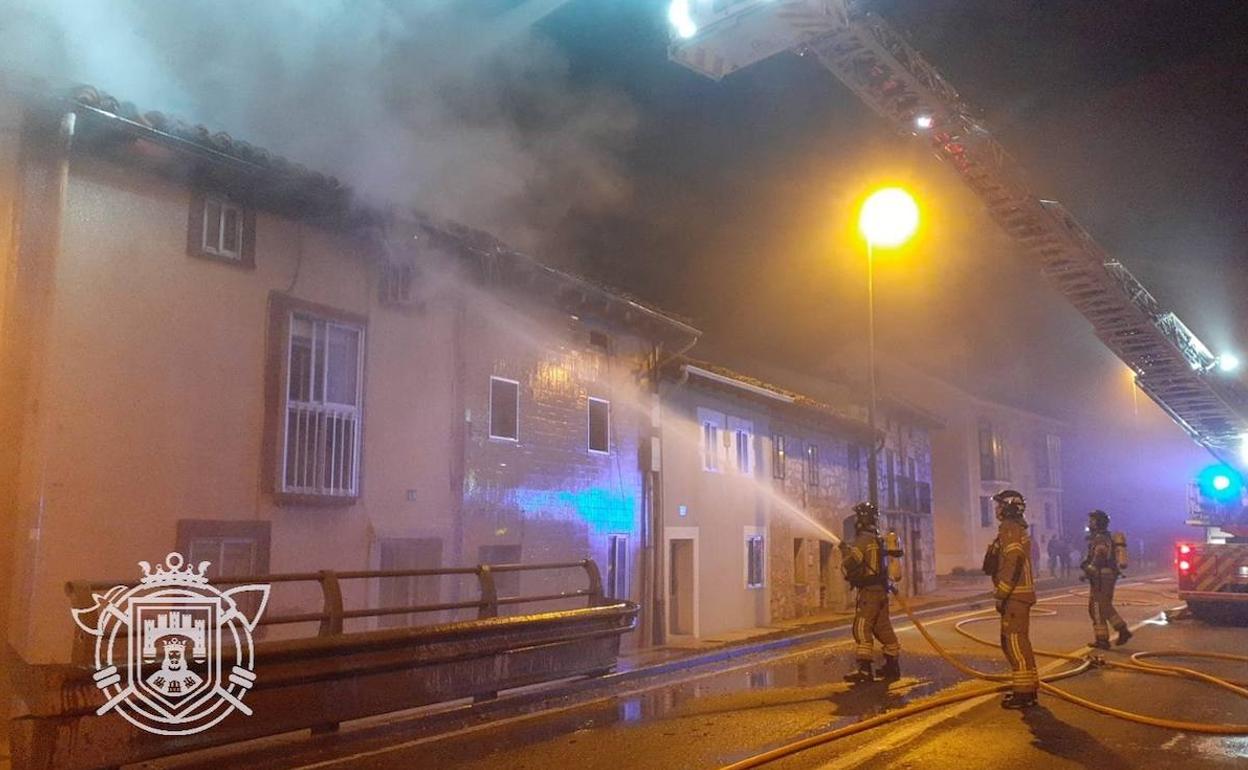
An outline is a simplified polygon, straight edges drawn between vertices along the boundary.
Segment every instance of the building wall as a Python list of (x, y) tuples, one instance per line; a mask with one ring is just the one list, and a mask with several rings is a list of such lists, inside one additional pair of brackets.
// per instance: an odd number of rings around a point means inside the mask
[[(933, 523), (935, 530), (935, 571), (944, 575), (956, 570), (979, 572), (985, 550), (996, 536), (998, 525), (992, 512), (984, 522), (980, 500), (1007, 488), (1018, 489), (1028, 501), (1027, 517), (1040, 559), (1037, 565), (1048, 561), (1045, 547), (1049, 538), (1061, 535), (1061, 485), (1039, 486), (1037, 452), (1049, 433), (1060, 437), (1066, 431), (1060, 422), (1051, 418), (975, 397), (950, 384), (892, 361), (889, 385), (918, 405), (942, 417), (946, 426), (932, 432)], [(1006, 478), (986, 479), (981, 476), (979, 449), (979, 421), (987, 420), (1004, 442), (1010, 465)]]
[[(465, 357), (461, 386), (464, 394), (463, 561), (473, 564), (486, 553), (518, 553), (524, 563), (546, 563), (593, 558), (608, 579), (610, 537), (627, 536), (629, 598), (639, 598), (643, 487), (637, 446), (650, 421), (636, 377), (648, 347), (644, 339), (579, 316), (535, 307), (531, 300), (512, 294), (477, 294), (472, 295), (458, 345)], [(489, 437), (489, 397), (491, 376), (519, 382), (519, 433), (517, 441)], [(588, 399), (609, 401), (609, 453), (590, 452), (588, 441)], [(570, 573), (523, 574), (519, 581), (522, 594), (537, 595), (567, 590), (569, 577), (581, 586), (582, 574)], [(590, 343), (591, 330), (606, 336), (606, 350)]]
[[(663, 551), (666, 629), (672, 634), (670, 595), (671, 563), (669, 537), (685, 537), (696, 532), (697, 566), (696, 632), (700, 638), (770, 623), (770, 595), (774, 590), (775, 548), (772, 531), (768, 530), (770, 475), (762, 436), (770, 435), (768, 412), (748, 400), (705, 390), (692, 383), (662, 382), (662, 501), (665, 532)], [(698, 408), (752, 422), (755, 463), (749, 476), (738, 472), (733, 468), (731, 451), (725, 451), (719, 472), (703, 470), (702, 431)], [(759, 588), (746, 588), (745, 540), (747, 527), (763, 529), (767, 554), (764, 585)]]
[[(784, 478), (773, 478), (773, 484), (782, 496), (773, 502), (771, 555), (773, 583), (771, 605), (773, 618), (780, 620), (805, 616), (823, 609), (842, 609), (849, 605), (851, 591), (841, 575), (839, 550), (834, 547), (844, 533), (843, 522), (865, 486), (865, 449), (852, 441), (839, 438), (792, 419), (777, 421), (769, 440), (769, 449), (778, 435), (784, 435), (786, 442)], [(818, 482), (812, 484), (807, 471), (807, 448), (818, 448)], [(851, 447), (858, 456), (857, 468), (851, 468)]]
[[(29, 664), (68, 660), (73, 627), (63, 586), (72, 579), (135, 579), (138, 559), (156, 563), (178, 547), (179, 522), (206, 520), (261, 528), (271, 545), (262, 569), (273, 572), (378, 569), (392, 543), (418, 543), (408, 567), (473, 564), (508, 552), (483, 546), (518, 545), (523, 563), (595, 558), (605, 569), (608, 535), (627, 532), (631, 580), (636, 586), (640, 496), (637, 448), (642, 416), (632, 382), (643, 341), (607, 327), (615, 344), (609, 357), (591, 349), (586, 325), (556, 312), (541, 297), (497, 294), (445, 276), (445, 255), (416, 254), (426, 281), (418, 301), (402, 308), (378, 305), (376, 268), (364, 247), (345, 236), (259, 211), (254, 270), (186, 254), (191, 190), (183, 184), (84, 156), (74, 156), (47, 308), (46, 345), (23, 414), (20, 476), (14, 485), (16, 545), (12, 645)], [(365, 322), (360, 497), (346, 505), (279, 501), (273, 490), (278, 457), (266, 433), (266, 383), (275, 349), (286, 345), (268, 331), (276, 296), (352, 314)], [(505, 445), (488, 440), (488, 384), (491, 373), (521, 381), (520, 441)], [(588, 395), (612, 400), (611, 453), (591, 456), (587, 451), (585, 405)], [(266, 615), (320, 611), (322, 594), (314, 584), (280, 584), (273, 589)], [(343, 582), (347, 607), (377, 606), (381, 588), (376, 580)], [(422, 600), (476, 597), (475, 579), (439, 579)], [(545, 587), (521, 581), (520, 593), (550, 593), (584, 585), (583, 574), (573, 569)], [(312, 630), (270, 628), (270, 637)], [(371, 626), (373, 619), (348, 622), (348, 631)]]

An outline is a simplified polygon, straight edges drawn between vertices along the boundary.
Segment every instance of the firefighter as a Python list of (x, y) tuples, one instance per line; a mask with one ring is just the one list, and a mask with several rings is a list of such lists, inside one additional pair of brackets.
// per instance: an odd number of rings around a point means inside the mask
[(1031, 541), (1024, 515), (1026, 504), (1021, 493), (1007, 488), (992, 497), (999, 525), (998, 535), (989, 548), (984, 561), (984, 571), (993, 578), (997, 611), (1001, 616), (1001, 645), (1012, 671), (1012, 691), (1002, 702), (1002, 708), (1021, 709), (1035, 705), (1039, 684), (1038, 673), (1029, 635), (1030, 610), (1036, 599), (1033, 568), (1031, 558)]
[(873, 640), (878, 639), (882, 646), (885, 661), (879, 671), (880, 678), (886, 681), (893, 681), (901, 678), (898, 659), (900, 647), (890, 619), (888, 594), (891, 589), (884, 560), (885, 555), (899, 559), (903, 552), (887, 550), (878, 530), (878, 510), (872, 503), (862, 502), (854, 507), (856, 536), (852, 545), (840, 543), (843, 571), (846, 578), (857, 591), (853, 632), (857, 670), (845, 676), (845, 681), (856, 682), (873, 682)]
[(1116, 556), (1114, 539), (1109, 530), (1110, 515), (1100, 510), (1094, 510), (1089, 513), (1086, 555), (1081, 565), (1083, 572), (1080, 579), (1089, 582), (1089, 614), (1092, 620), (1095, 639), (1090, 646), (1101, 649), (1110, 649), (1108, 627), (1112, 626), (1117, 633), (1115, 644), (1123, 646), (1133, 635), (1113, 606), (1113, 599), (1116, 582), (1121, 574)]

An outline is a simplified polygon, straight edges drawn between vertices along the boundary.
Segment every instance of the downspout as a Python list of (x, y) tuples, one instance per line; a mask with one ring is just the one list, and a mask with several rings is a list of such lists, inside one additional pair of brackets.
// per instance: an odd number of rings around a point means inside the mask
[[(649, 598), (643, 611), (643, 625), (648, 629), (643, 639), (651, 645), (660, 647), (666, 639), (664, 618), (665, 604), (661, 549), (665, 506), (663, 498), (663, 461), (662, 446), (664, 413), (660, 390), (662, 368), (668, 361), (678, 359), (690, 350), (699, 339), (699, 335), (692, 335), (687, 344), (670, 356), (663, 358), (661, 344), (653, 346), (650, 376), (651, 406), (650, 415), (651, 426), (650, 435), (649, 462), (645, 475), (647, 486), (645, 498), (648, 502), (647, 529), (643, 554), (643, 568), (648, 584), (643, 590), (643, 595)], [(688, 373), (682, 370), (681, 385)]]
[[(42, 553), (44, 522), (49, 471), (50, 404), (43, 391), (49, 364), (56, 291), (57, 264), (61, 253), (63, 223), (69, 184), (70, 160), (78, 115), (70, 109), (60, 117), (52, 154), (53, 165), (52, 186), (43, 194), (41, 243), (26, 258), (34, 273), (32, 290), (35, 297), (29, 320), (31, 346), (28, 359), (30, 376), (25, 385), (23, 412), (34, 416), (29, 425), (32, 433), (21, 430), (27, 444), (35, 444), (34, 461), (35, 498), (32, 512), (26, 517), (21, 512), (27, 505), (19, 499), (19, 514), (25, 526), (17, 531), (17, 541), (26, 543), (23, 575), (13, 574), (13, 579), (23, 581), (20, 607), (9, 607), (9, 617), (33, 618)], [(24, 652), (31, 628), (20, 629), (20, 651)], [(7, 640), (13, 640), (11, 631), (6, 629)], [(29, 173), (29, 167), (24, 164), (21, 173)]]

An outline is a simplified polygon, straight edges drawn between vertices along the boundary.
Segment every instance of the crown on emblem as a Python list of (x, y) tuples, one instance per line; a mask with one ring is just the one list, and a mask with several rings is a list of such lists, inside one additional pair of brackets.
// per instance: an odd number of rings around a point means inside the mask
[(196, 567), (183, 569), (184, 561), (182, 555), (176, 552), (171, 552), (166, 557), (164, 566), (157, 564), (154, 569), (145, 561), (138, 562), (145, 575), (139, 580), (142, 585), (184, 584), (188, 583), (201, 584), (208, 584), (208, 579), (205, 573), (211, 562), (207, 561), (200, 562)]
[(187, 640), (177, 637), (167, 637), (161, 641), (161, 643), (165, 649), (174, 648), (184, 652), (187, 645)]

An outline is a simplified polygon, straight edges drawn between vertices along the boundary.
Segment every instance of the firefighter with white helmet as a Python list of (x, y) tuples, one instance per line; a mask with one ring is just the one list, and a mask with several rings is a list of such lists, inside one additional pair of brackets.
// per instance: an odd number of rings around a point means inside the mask
[(1035, 705), (1039, 684), (1038, 672), (1029, 634), (1030, 609), (1037, 600), (1031, 556), (1031, 541), (1024, 516), (1026, 504), (1022, 494), (1008, 488), (993, 496), (999, 527), (998, 536), (989, 547), (984, 560), (984, 572), (993, 578), (997, 611), (1001, 614), (1001, 645), (1012, 670), (1012, 691), (1001, 703), (1003, 708), (1022, 709)]
[(1080, 578), (1089, 582), (1089, 614), (1092, 620), (1095, 639), (1090, 646), (1101, 649), (1109, 649), (1109, 628), (1111, 625), (1118, 634), (1114, 644), (1123, 645), (1133, 636), (1126, 624), (1112, 605), (1116, 582), (1126, 567), (1125, 537), (1118, 533), (1111, 534), (1109, 528), (1110, 516), (1102, 510), (1094, 510), (1089, 513), (1088, 523), (1087, 552), (1081, 566), (1084, 574)]
[(855, 537), (852, 544), (840, 543), (843, 571), (846, 578), (857, 591), (853, 629), (857, 670), (845, 676), (846, 682), (873, 682), (874, 639), (880, 640), (884, 655), (884, 662), (879, 671), (881, 680), (892, 681), (900, 678), (899, 657), (900, 646), (890, 618), (888, 594), (890, 590), (888, 570), (884, 557), (900, 558), (903, 554), (899, 548), (889, 549), (879, 534), (878, 509), (872, 503), (862, 502), (854, 507), (855, 521)]

